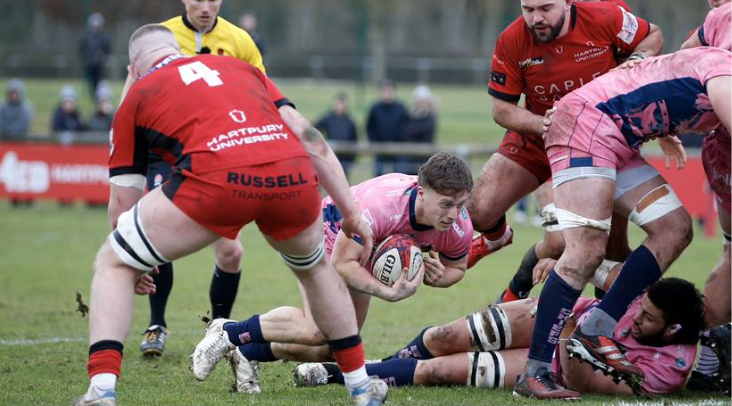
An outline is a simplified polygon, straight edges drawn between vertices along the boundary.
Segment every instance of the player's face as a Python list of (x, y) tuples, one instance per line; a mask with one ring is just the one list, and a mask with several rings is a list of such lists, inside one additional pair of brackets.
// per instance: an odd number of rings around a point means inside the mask
[(420, 188), (423, 208), (424, 217), (425, 223), (442, 232), (449, 230), (460, 215), (468, 199), (469, 194), (465, 192), (453, 195), (442, 195), (429, 188)]
[(222, 0), (182, 0), (185, 7), (188, 20), (200, 31), (207, 29), (212, 25), (219, 13)]
[(711, 8), (715, 8), (732, 1), (732, 0), (708, 0), (709, 4)]
[(633, 323), (630, 332), (631, 336), (640, 343), (648, 345), (660, 345), (664, 340), (664, 336), (667, 330), (667, 326), (662, 310), (655, 306), (651, 300), (644, 294), (641, 300), (641, 305), (637, 311), (633, 318)]
[(560, 35), (565, 22), (566, 12), (568, 8), (567, 3), (563, 0), (521, 0), (522, 13), (526, 23), (536, 41), (540, 43), (547, 43), (552, 41)]

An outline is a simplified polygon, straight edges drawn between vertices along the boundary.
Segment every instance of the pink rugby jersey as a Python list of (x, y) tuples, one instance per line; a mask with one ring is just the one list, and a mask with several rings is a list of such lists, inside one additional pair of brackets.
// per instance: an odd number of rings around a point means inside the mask
[(714, 112), (706, 92), (706, 82), (714, 77), (732, 75), (732, 53), (718, 48), (706, 47), (699, 47), (678, 51), (674, 53), (648, 59), (632, 69), (619, 69), (609, 72), (573, 92), (613, 119), (631, 148), (639, 148), (641, 144), (653, 138), (685, 131), (708, 132), (721, 124)]
[[(417, 176), (394, 173), (381, 176), (351, 187), (351, 191), (361, 210), (362, 218), (370, 227), (373, 233), (375, 247), (386, 238), (394, 234), (403, 233), (411, 235), (423, 250), (431, 249), (438, 252), (442, 258), (452, 261), (458, 261), (466, 256), (473, 234), (473, 227), (466, 209), (463, 209), (449, 231), (441, 232), (430, 226), (418, 224), (416, 220), (415, 209), (417, 194)], [(329, 196), (322, 201), (326, 247), (329, 256), (330, 255), (340, 228), (342, 216)]]
[(731, 29), (732, 21), (732, 3), (726, 3), (711, 10), (708, 14), (703, 25), (698, 29), (698, 36), (701, 43), (706, 46), (716, 47), (724, 49), (728, 51), (732, 51), (732, 34)]
[[(695, 344), (674, 344), (661, 347), (656, 347), (640, 344), (632, 337), (630, 332), (633, 324), (633, 319), (640, 306), (641, 301), (639, 296), (631, 305), (619, 321), (614, 330), (614, 339), (627, 348), (625, 354), (627, 359), (641, 369), (645, 375), (643, 389), (649, 393), (656, 394), (666, 394), (680, 392), (683, 388), (695, 361), (697, 349)], [(584, 297), (580, 297), (573, 309), (579, 325), (587, 318), (592, 310), (599, 304), (600, 300)], [(555, 371), (559, 367), (556, 359), (554, 365)]]

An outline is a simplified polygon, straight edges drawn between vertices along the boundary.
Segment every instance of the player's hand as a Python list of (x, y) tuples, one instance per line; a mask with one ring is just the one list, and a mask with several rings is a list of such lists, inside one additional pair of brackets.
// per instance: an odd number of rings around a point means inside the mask
[(158, 274), (160, 270), (156, 267), (149, 273), (145, 273), (140, 276), (135, 287), (135, 293), (139, 295), (145, 295), (152, 294), (156, 293), (156, 286), (153, 279), (152, 274)]
[(388, 298), (389, 301), (396, 302), (411, 296), (415, 293), (417, 289), (423, 282), (425, 274), (425, 267), (423, 264), (410, 282), (407, 278), (408, 274), (408, 268), (403, 268), (400, 276), (391, 287), (391, 293)]
[(424, 270), (425, 268), (424, 282), (426, 285), (433, 286), (439, 282), (443, 276), (445, 271), (445, 267), (439, 260), (438, 253), (430, 249), (427, 256), (424, 257)]
[(533, 271), (532, 282), (534, 286), (545, 281), (548, 277), (550, 273), (554, 268), (557, 261), (553, 259), (549, 258), (545, 258), (540, 260), (534, 268)]
[(677, 169), (683, 169), (687, 160), (687, 154), (679, 138), (675, 136), (665, 136), (657, 139), (660, 146), (663, 151), (665, 158), (666, 169), (670, 169), (671, 165), (671, 159), (675, 160)]
[(341, 230), (349, 239), (353, 239), (357, 234), (362, 241), (363, 247), (363, 251), (359, 260), (359, 264), (363, 267), (365, 267), (372, 253), (373, 243), (373, 234), (370, 227), (362, 220), (360, 216), (349, 216), (348, 219), (345, 215), (341, 223)]
[(556, 112), (556, 108), (555, 106), (550, 109), (546, 111), (544, 117), (542, 121), (542, 139), (546, 141), (547, 134), (549, 130), (552, 123), (554, 113)]

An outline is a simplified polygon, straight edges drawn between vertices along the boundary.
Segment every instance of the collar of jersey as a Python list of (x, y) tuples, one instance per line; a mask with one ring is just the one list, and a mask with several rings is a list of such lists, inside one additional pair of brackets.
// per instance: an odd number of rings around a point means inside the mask
[(185, 57), (184, 55), (180, 54), (173, 54), (166, 57), (156, 64), (147, 72), (139, 78), (141, 79), (145, 77), (155, 71), (175, 60)]
[(411, 227), (416, 231), (425, 231), (430, 230), (434, 227), (423, 225), (418, 223), (416, 217), (416, 200), (418, 193), (418, 187), (416, 184), (408, 193), (410, 194), (409, 203), (409, 218)]
[[(185, 26), (191, 30), (198, 33), (199, 32), (190, 22), (187, 18), (187, 17), (186, 13), (183, 13), (182, 18), (182, 20)], [(205, 34), (211, 32), (216, 26), (220, 17), (217, 16), (212, 27), (207, 31), (200, 34)]]

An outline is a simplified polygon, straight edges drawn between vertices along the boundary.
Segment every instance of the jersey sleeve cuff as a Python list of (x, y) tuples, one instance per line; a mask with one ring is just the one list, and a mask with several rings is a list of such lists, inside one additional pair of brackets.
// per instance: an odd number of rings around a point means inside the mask
[(504, 101), (511, 103), (517, 103), (520, 99), (520, 95), (514, 95), (503, 93), (494, 89), (489, 87), (488, 89), (488, 93), (495, 98)]
[(146, 176), (147, 172), (147, 167), (135, 166), (127, 166), (123, 167), (109, 168), (109, 178), (120, 175), (131, 174), (138, 174)]
[(288, 105), (292, 107), (294, 109), (296, 109), (296, 107), (294, 103), (292, 102), (287, 98), (283, 98), (274, 102), (275, 105), (278, 109), (282, 107), (283, 106)]
[(461, 260), (467, 256), (468, 255), (468, 251), (467, 250), (462, 254), (460, 255), (455, 257), (449, 256), (441, 252), (440, 255), (441, 257), (453, 262), (456, 262)]

